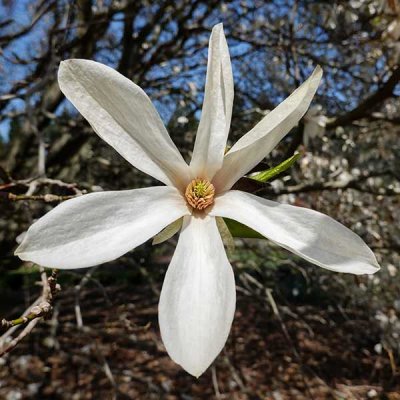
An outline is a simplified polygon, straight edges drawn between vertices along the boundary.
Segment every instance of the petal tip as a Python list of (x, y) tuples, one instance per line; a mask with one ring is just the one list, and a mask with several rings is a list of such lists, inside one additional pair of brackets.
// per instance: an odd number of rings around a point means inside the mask
[(317, 65), (314, 70), (312, 74), (312, 77), (317, 80), (320, 81), (323, 75), (323, 70), (321, 66), (319, 65)]
[(57, 73), (58, 80), (60, 87), (61, 91), (63, 91), (62, 88), (63, 79), (70, 79), (66, 76), (68, 75), (70, 70), (73, 65), (73, 59), (69, 59), (61, 61), (58, 70), (58, 75)]
[(376, 264), (372, 266), (370, 274), (373, 274), (380, 271), (381, 267), (377, 262)]
[(381, 267), (375, 267), (375, 266), (368, 269), (363, 270), (365, 271), (360, 272), (361, 275), (372, 275), (378, 272), (379, 272), (380, 268)]
[(365, 272), (362, 273), (370, 275), (377, 273), (381, 268), (373, 252), (371, 250), (371, 253), (372, 259), (370, 263), (368, 263), (366, 269), (365, 267)]
[(59, 68), (62, 69), (60, 68), (65, 68), (72, 64), (75, 60), (73, 59), (65, 59), (67, 60), (62, 60), (60, 63), (60, 64)]
[(67, 59), (60, 62), (59, 70), (58, 71), (59, 75), (63, 73), (63, 71), (69, 70), (70, 71), (75, 73), (74, 68), (84, 67), (91, 64), (96, 62), (89, 60), (83, 59), (73, 58), (71, 59)]
[(204, 368), (205, 367), (201, 367), (192, 365), (185, 365), (179, 364), (185, 371), (197, 379), (204, 373), (209, 366), (209, 365)]
[(23, 246), (23, 242), (22, 244), (18, 246), (16, 250), (14, 252), (14, 256), (16, 256), (22, 260), (23, 261), (31, 261), (29, 258), (29, 251), (27, 254), (25, 246)]
[(358, 266), (352, 270), (346, 271), (342, 271), (344, 272), (348, 272), (357, 275), (372, 275), (378, 272), (381, 268), (377, 261), (372, 261), (374, 262), (369, 262)]
[(14, 255), (18, 257), (20, 260), (25, 261), (31, 261), (27, 255), (27, 254), (17, 248), (17, 249), (14, 253)]
[(317, 80), (319, 86), (321, 80), (323, 76), (323, 70), (321, 66), (320, 65), (316, 65), (318, 66), (314, 69), (313, 75), (315, 80)]
[(223, 25), (222, 21), (221, 23), (219, 23), (213, 26), (211, 34), (211, 35), (215, 34), (214, 35), (224, 34)]
[(17, 256), (22, 259), (22, 257), (24, 253), (24, 239), (18, 246), (15, 250), (14, 252), (14, 256)]

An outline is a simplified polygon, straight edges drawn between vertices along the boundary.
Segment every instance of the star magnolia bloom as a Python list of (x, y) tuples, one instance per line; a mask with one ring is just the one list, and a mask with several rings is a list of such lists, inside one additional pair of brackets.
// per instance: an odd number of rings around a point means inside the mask
[(168, 225), (183, 217), (183, 223), (178, 243), (165, 277), (159, 304), (159, 322), (163, 341), (171, 358), (194, 376), (200, 376), (217, 356), (227, 340), (234, 314), (236, 297), (234, 275), (226, 255), (215, 217), (226, 217), (247, 225), (275, 243), (317, 265), (333, 271), (360, 274), (375, 273), (379, 267), (374, 255), (361, 238), (333, 219), (316, 211), (273, 202), (241, 191), (231, 190), (233, 184), (261, 161), (304, 115), (316, 91), (323, 73), (318, 66), (308, 80), (245, 135), (224, 155), (231, 118), (233, 98), (233, 79), (228, 48), (221, 24), (213, 28), (210, 41), (204, 103), (191, 162), (188, 166), (172, 141), (152, 103), (142, 89), (109, 67), (92, 61), (74, 59), (61, 62), (58, 77), (61, 90), (92, 126), (95, 132), (134, 166), (161, 181), (166, 185), (141, 189), (92, 193), (62, 203), (31, 226), (16, 253), (21, 258), (44, 266), (65, 269), (88, 267), (113, 260), (153, 237)]

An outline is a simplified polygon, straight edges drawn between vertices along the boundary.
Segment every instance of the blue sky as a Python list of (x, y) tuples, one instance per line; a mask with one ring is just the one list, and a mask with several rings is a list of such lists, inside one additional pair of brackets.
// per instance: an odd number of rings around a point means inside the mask
[[(278, 66), (270, 65), (273, 55), (268, 47), (240, 58), (249, 48), (248, 44), (229, 38), (230, 51), (233, 58), (233, 69), (236, 88), (251, 92), (255, 96), (263, 95), (276, 104), (288, 94), (285, 80), (286, 68), (283, 64)], [(38, 55), (43, 47), (41, 42), (46, 40), (46, 27), (51, 22), (50, 17), (44, 17), (29, 33), (14, 41), (11, 46), (5, 48), (0, 56), (0, 95), (7, 93), (14, 82), (24, 79), (35, 67), (35, 62), (24, 65), (14, 64), (11, 60), (16, 57), (28, 61)], [(192, 42), (200, 38), (196, 37), (186, 43), (185, 54), (189, 56), (184, 59), (173, 59), (164, 65), (154, 66), (146, 75), (147, 80), (157, 79), (170, 74), (173, 68), (186, 66), (187, 70), (176, 73), (172, 80), (172, 86), (188, 90), (188, 82), (193, 82), (198, 89), (196, 103), (201, 104), (205, 79), (207, 56), (206, 47), (194, 56), (190, 56), (189, 50)], [(326, 70), (323, 83), (319, 92), (325, 96), (325, 101), (331, 106), (331, 112), (335, 112), (343, 106), (354, 107), (365, 94), (365, 85), (351, 79), (347, 71)], [(285, 29), (294, 0), (276, 0), (270, 3), (263, 3), (257, 15), (245, 16), (238, 21), (230, 21), (228, 17), (220, 9), (216, 9), (214, 15), (206, 19), (205, 25), (210, 26), (223, 20), (229, 32), (229, 23), (241, 24), (242, 28), (253, 34), (252, 19), (282, 22)], [(296, 25), (296, 35), (313, 39), (310, 50), (316, 57), (335, 63), (342, 55), (335, 48), (324, 43), (328, 38), (325, 32), (311, 24), (304, 23), (309, 11), (299, 8), (295, 21)], [(28, 0), (13, 1), (14, 7), (9, 9), (0, 3), (0, 19), (9, 18), (16, 22), (2, 29), (0, 35), (11, 31), (17, 31), (22, 27), (30, 23), (32, 12), (32, 2)], [(164, 120), (168, 120), (173, 112), (176, 100), (169, 95), (155, 102)], [(115, 67), (119, 52), (118, 48), (111, 51), (102, 51), (95, 54), (95, 59)], [(118, 42), (122, 34), (122, 15), (116, 14), (110, 28), (111, 32)], [(311, 72), (315, 64), (300, 56), (299, 65), (304, 77)], [(5, 111), (19, 110), (25, 105), (22, 100), (16, 99), (9, 102)], [(135, 29), (139, 30), (146, 21), (146, 12), (152, 11), (147, 9), (135, 19)], [(175, 31), (177, 22), (171, 21), (161, 36), (161, 40), (167, 41), (170, 35), (167, 30)], [(4, 120), (0, 125), (0, 137), (7, 138), (9, 130), (9, 120)], [(261, 34), (259, 30), (254, 30), (254, 39), (260, 42), (268, 42), (268, 31)], [(252, 68), (252, 73), (258, 76), (249, 83), (246, 73), (246, 65)], [(355, 65), (350, 68), (352, 73), (357, 73), (371, 66), (363, 65)], [(228, 7), (236, 7), (235, 11), (241, 12), (240, 3), (227, 2)], [(208, 38), (205, 32), (201, 37), (202, 42), (206, 43)], [(157, 94), (154, 89), (148, 93), (152, 98)], [(293, 89), (294, 83), (290, 82), (289, 89)], [(353, 97), (349, 97), (349, 92), (356, 93)], [(377, 67), (385, 61), (378, 60)], [(376, 88), (372, 85), (368, 88), (372, 91)], [(151, 47), (147, 55), (153, 54)], [(201, 6), (196, 13), (202, 13)], [(51, 73), (56, 73), (56, 66)], [(200, 66), (195, 66), (201, 60)], [(59, 111), (63, 111), (64, 104)], [(140, 85), (144, 82), (135, 82)]]

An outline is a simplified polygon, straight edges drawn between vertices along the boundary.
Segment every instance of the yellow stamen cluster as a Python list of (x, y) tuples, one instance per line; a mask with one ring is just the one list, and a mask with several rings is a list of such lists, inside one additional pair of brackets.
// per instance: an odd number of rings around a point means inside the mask
[(193, 208), (198, 210), (202, 210), (206, 208), (214, 202), (215, 188), (207, 179), (197, 178), (190, 182), (186, 189), (185, 193), (185, 197), (189, 205)]

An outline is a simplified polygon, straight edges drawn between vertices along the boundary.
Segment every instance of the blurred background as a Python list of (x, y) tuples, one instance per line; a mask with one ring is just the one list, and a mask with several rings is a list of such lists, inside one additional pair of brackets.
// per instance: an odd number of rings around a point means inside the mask
[[(2, 0), (0, 10), (0, 318), (17, 319), (40, 294), (40, 267), (22, 263), (13, 253), (24, 232), (33, 221), (70, 196), (93, 191), (135, 188), (152, 185), (151, 178), (134, 169), (102, 140), (60, 92), (57, 82), (58, 62), (70, 58), (92, 59), (110, 65), (142, 87), (154, 102), (179, 150), (190, 160), (203, 97), (209, 34), (214, 23), (223, 22), (232, 58), (235, 87), (235, 97), (230, 139), (231, 145), (305, 80), (318, 63), (324, 70), (324, 79), (308, 113), (264, 162), (273, 167), (300, 150), (302, 156), (293, 167), (261, 189), (261, 196), (325, 212), (358, 233), (374, 251), (383, 269), (375, 275), (358, 277), (325, 271), (262, 239), (237, 239), (235, 250), (229, 253), (237, 281), (238, 301), (235, 319), (228, 343), (211, 368), (196, 381), (168, 358), (162, 345), (157, 320), (157, 306), (162, 280), (176, 244), (176, 236), (162, 245), (152, 246), (151, 241), (111, 263), (83, 271), (61, 271), (57, 278), (62, 290), (57, 294), (52, 315), (40, 322), (14, 350), (0, 358), (0, 399), (246, 399), (400, 399), (400, 281), (399, 277), (400, 243), (400, 109), (400, 4), (395, 0), (271, 0), (236, 0), (228, 2), (212, 0), (105, 1), (80, 0)], [(0, 340), (3, 346), (10, 339), (4, 328)]]

